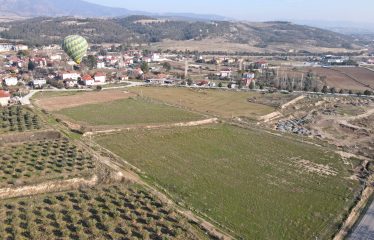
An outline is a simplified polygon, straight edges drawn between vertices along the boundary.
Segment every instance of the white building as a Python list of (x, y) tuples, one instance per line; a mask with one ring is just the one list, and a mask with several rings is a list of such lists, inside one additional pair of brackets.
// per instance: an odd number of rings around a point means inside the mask
[(13, 49), (13, 45), (8, 43), (4, 43), (0, 44), (0, 52), (7, 51), (11, 51)]
[(9, 92), (2, 90), (0, 90), (0, 106), (4, 106), (8, 105), (11, 96)]
[(14, 51), (23, 51), (28, 50), (28, 46), (27, 45), (17, 44), (19, 45), (15, 45), (13, 48)]
[(97, 65), (97, 69), (100, 69), (105, 68), (105, 63), (103, 62), (98, 62)]
[(54, 61), (61, 60), (62, 59), (61, 55), (52, 55), (50, 58), (50, 60)]
[(105, 84), (106, 80), (106, 75), (103, 73), (99, 72), (95, 74), (94, 78), (95, 84)]
[(34, 87), (39, 88), (40, 88), (47, 84), (47, 81), (44, 79), (34, 79), (33, 82)]
[(62, 78), (63, 80), (70, 79), (77, 80), (81, 77), (80, 74), (79, 74), (75, 72), (66, 72), (62, 74)]
[(89, 74), (85, 75), (82, 77), (82, 81), (83, 85), (88, 86), (93, 86), (95, 84), (95, 80), (89, 75), (87, 75)]
[(220, 77), (223, 78), (230, 78), (232, 74), (232, 70), (230, 69), (225, 69), (221, 71), (220, 72)]
[(18, 82), (18, 79), (15, 77), (11, 77), (9, 78), (5, 78), (4, 81), (7, 86), (16, 86)]

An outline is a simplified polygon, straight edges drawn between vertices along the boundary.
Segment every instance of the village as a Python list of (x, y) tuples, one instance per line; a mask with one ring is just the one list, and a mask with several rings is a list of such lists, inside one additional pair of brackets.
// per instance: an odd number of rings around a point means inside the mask
[[(350, 57), (327, 55), (312, 57), (308, 56), (302, 57), (296, 57), (292, 59), (272, 56), (268, 57), (259, 57), (227, 56), (203, 54), (196, 52), (180, 52), (165, 50), (152, 51), (126, 48), (119, 46), (104, 47), (99, 45), (93, 45), (79, 67), (65, 56), (60, 46), (55, 45), (31, 48), (25, 45), (14, 43), (1, 43), (0, 48), (0, 63), (1, 67), (0, 78), (1, 83), (0, 98), (1, 106), (10, 103), (16, 103), (32, 89), (84, 89), (99, 90), (105, 87), (123, 86), (128, 81), (142, 82), (146, 84), (157, 85), (171, 85), (195, 87), (239, 89), (253, 89), (274, 91), (283, 90), (290, 92), (295, 91), (308, 91), (323, 92), (326, 83), (319, 81), (318, 78), (312, 79), (315, 83), (310, 83), (307, 74), (301, 74), (290, 71), (289, 69), (299, 67), (317, 67), (356, 64)], [(374, 60), (369, 54), (366, 58), (357, 60), (362, 64), (372, 65)], [(360, 93), (366, 95), (372, 95), (370, 91)], [(338, 93), (335, 89), (330, 88), (332, 93)]]

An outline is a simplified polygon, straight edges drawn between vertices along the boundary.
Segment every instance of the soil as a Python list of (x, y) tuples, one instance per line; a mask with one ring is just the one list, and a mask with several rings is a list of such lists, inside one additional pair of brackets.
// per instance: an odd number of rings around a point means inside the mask
[(94, 104), (114, 101), (116, 100), (125, 99), (136, 96), (135, 94), (124, 91), (115, 90), (113, 91), (104, 91), (96, 92), (98, 91), (80, 93), (75, 95), (69, 96), (64, 96), (45, 98), (40, 99), (35, 101), (36, 105), (48, 111), (57, 111), (68, 108), (77, 107), (83, 105), (90, 104)]
[(61, 137), (61, 133), (57, 131), (51, 130), (45, 130), (43, 131), (37, 131), (18, 133), (12, 133), (1, 135), (0, 136), (0, 145), (3, 144), (8, 144), (21, 143), (30, 141), (51, 140), (59, 139)]

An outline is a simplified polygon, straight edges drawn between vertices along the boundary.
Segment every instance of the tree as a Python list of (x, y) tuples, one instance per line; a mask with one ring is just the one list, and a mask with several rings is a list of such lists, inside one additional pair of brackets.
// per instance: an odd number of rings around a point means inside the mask
[(350, 90), (347, 92), (351, 95), (354, 93), (352, 92), (354, 91)]
[(168, 73), (171, 69), (171, 64), (167, 62), (164, 62), (162, 66), (163, 66), (163, 67)]
[(222, 88), (223, 86), (222, 82), (219, 82), (218, 85), (219, 88)]
[(147, 62), (142, 62), (141, 66), (141, 70), (145, 73), (148, 73), (149, 71), (149, 66)]
[(340, 89), (339, 94), (344, 94), (344, 90), (342, 89)]
[(333, 94), (337, 93), (336, 92), (336, 91), (335, 87), (334, 87), (330, 89), (330, 93)]
[(238, 89), (242, 89), (243, 87), (243, 81), (242, 80), (238, 80), (237, 83)]
[(190, 86), (194, 83), (193, 82), (191, 79), (187, 79), (187, 85)]
[(369, 90), (365, 90), (364, 93), (364, 95), (369, 96), (371, 96), (373, 93)]
[(256, 88), (256, 85), (254, 80), (252, 80), (250, 84), (249, 88), (253, 90), (254, 89)]
[(102, 90), (102, 86), (97, 86), (96, 89), (97, 91), (101, 91)]
[(34, 62), (30, 61), (29, 60), (28, 67), (29, 72), (30, 71), (34, 71), (35, 67), (36, 67)]
[(97, 61), (96, 57), (92, 55), (88, 55), (87, 58), (84, 58), (83, 63), (90, 69), (94, 69), (97, 65)]
[(325, 84), (325, 87), (324, 85), (321, 91), (322, 93), (326, 94), (328, 92), (328, 88)]

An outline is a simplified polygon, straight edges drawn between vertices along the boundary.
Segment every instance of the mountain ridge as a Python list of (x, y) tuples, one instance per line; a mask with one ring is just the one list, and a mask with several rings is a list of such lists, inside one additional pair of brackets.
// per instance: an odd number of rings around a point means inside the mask
[(59, 17), (64, 16), (87, 17), (123, 17), (133, 15), (162, 16), (161, 15), (170, 17), (203, 20), (229, 20), (228, 18), (217, 15), (185, 13), (167, 13), (161, 14), (142, 11), (133, 11), (125, 8), (111, 7), (101, 5), (81, 0), (52, 0), (54, 1), (46, 0), (0, 0), (0, 17), (15, 16), (32, 18), (30, 17)]

